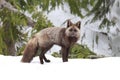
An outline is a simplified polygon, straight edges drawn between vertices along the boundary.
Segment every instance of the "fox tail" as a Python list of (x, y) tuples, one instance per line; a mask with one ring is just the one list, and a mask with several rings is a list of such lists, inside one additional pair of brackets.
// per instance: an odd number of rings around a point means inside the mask
[(38, 49), (38, 41), (36, 37), (32, 37), (32, 39), (30, 39), (25, 48), (23, 54), (23, 58), (22, 56), (21, 62), (28, 62), (29, 63), (33, 58), (36, 54)]

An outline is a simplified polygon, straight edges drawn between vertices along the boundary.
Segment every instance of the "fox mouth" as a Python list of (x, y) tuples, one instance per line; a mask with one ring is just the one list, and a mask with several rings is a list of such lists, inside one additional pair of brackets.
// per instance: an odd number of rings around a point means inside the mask
[(72, 42), (75, 42), (79, 39), (75, 37), (76, 36), (71, 37), (71, 35), (68, 39)]
[(73, 34), (71, 35), (69, 36), (71, 37), (77, 37)]

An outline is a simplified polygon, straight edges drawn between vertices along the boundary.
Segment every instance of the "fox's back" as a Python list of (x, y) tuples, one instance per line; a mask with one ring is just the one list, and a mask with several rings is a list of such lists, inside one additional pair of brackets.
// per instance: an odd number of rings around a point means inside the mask
[(46, 28), (42, 30), (35, 35), (37, 38), (40, 45), (54, 44), (59, 44), (61, 34), (64, 33), (62, 31), (66, 29), (62, 27), (49, 27), (51, 28)]

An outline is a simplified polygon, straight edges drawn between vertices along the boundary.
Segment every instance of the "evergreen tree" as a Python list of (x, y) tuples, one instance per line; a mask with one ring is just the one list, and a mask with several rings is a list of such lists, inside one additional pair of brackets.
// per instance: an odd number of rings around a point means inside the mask
[(113, 3), (116, 1), (114, 0), (41, 0), (40, 6), (42, 9), (43, 10), (47, 10), (49, 13), (52, 9), (53, 11), (55, 7), (60, 5), (63, 7), (65, 6), (62, 6), (65, 2), (66, 3), (69, 5), (71, 13), (75, 15), (77, 15), (82, 18), (92, 16), (90, 15), (94, 15), (92, 19), (88, 20), (91, 24), (92, 23), (98, 20), (101, 20), (102, 21), (100, 25), (99, 24), (99, 28), (100, 28), (112, 25), (114, 24), (114, 21), (110, 20), (109, 20), (107, 16), (110, 14), (110, 10), (113, 5)]
[[(39, 2), (35, 0), (36, 1), (32, 0), (0, 0), (0, 54), (9, 55), (17, 55), (17, 53), (15, 47), (15, 46), (17, 42), (24, 42), (27, 36), (27, 32), (26, 34), (22, 31), (26, 26), (29, 27), (34, 27), (35, 30), (39, 31), (41, 29), (52, 25), (43, 14), (41, 11), (38, 11), (38, 6), (36, 6), (40, 3)], [(29, 13), (30, 16), (28, 16)], [(28, 14), (26, 14), (27, 12)]]
[[(55, 9), (55, 7), (61, 5), (61, 6), (65, 3), (67, 3), (69, 5), (71, 13), (75, 15), (77, 15), (83, 18), (87, 16), (94, 15), (94, 17), (89, 21), (92, 22), (93, 22), (100, 19), (101, 21), (102, 19), (102, 23), (100, 24), (100, 28), (104, 27), (102, 26), (104, 25), (108, 25), (106, 26), (112, 25), (112, 21), (111, 21), (107, 18), (107, 14), (110, 12), (110, 8), (114, 2), (114, 0), (0, 0), (0, 54), (10, 55), (14, 55), (16, 54), (15, 47), (16, 42), (24, 41), (22, 40), (25, 39), (26, 35), (27, 34), (22, 34), (24, 33), (20, 31), (26, 26), (30, 27), (34, 27), (37, 30), (39, 30), (43, 28), (47, 27), (50, 25), (51, 25), (49, 21), (48, 22), (44, 15), (43, 17), (41, 10), (42, 11), (46, 11), (50, 12), (50, 11)], [(29, 12), (30, 16), (26, 15), (27, 12), (28, 14)], [(85, 13), (83, 15), (83, 11), (84, 9)], [(40, 7), (41, 11), (38, 10)]]

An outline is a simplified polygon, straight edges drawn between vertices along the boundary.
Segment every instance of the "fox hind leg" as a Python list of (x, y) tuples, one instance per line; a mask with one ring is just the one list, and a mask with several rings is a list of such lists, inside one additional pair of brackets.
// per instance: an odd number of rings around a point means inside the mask
[(45, 54), (43, 58), (45, 61), (46, 62), (50, 62), (50, 60), (46, 58)]
[(50, 62), (50, 60), (49, 60), (45, 57), (45, 53), (49, 50), (42, 50), (39, 56), (40, 62), (42, 64), (44, 64), (44, 61), (42, 60), (45, 60), (45, 62)]
[[(45, 54), (52, 47), (52, 45), (45, 48), (41, 48), (41, 52), (39, 56), (40, 62), (41, 64), (44, 64), (44, 61), (46, 62), (50, 62), (50, 60), (46, 58)], [(45, 60), (43, 61), (43, 60)]]

